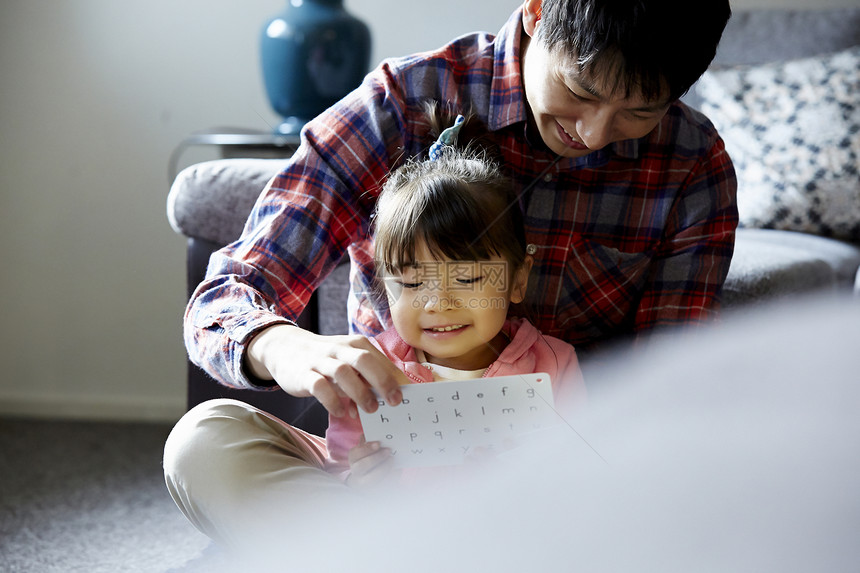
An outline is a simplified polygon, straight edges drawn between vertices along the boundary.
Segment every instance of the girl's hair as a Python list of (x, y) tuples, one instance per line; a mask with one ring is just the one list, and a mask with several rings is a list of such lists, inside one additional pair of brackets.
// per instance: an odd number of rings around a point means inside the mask
[[(485, 260), (494, 256), (502, 256), (510, 266), (507, 273), (511, 276), (523, 264), (526, 254), (526, 242), (521, 211), (510, 180), (502, 174), (491, 156), (492, 152), (475, 144), (462, 145), (469, 125), (475, 122), (475, 118), (467, 118), (456, 146), (446, 146), (437, 160), (412, 159), (390, 174), (379, 196), (373, 221), (375, 257), (378, 272), (396, 272), (415, 261), (416, 247), (423, 242), (434, 257), (456, 260)], [(432, 121), (445, 115), (434, 112), (431, 116), (431, 125), (435, 125), (434, 140), (440, 130), (454, 123), (446, 119)]]

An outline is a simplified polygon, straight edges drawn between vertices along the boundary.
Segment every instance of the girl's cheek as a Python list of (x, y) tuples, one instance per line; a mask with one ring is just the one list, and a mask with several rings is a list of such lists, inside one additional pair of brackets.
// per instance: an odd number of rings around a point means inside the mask
[[(389, 295), (389, 307), (393, 309), (413, 309), (421, 307), (420, 300), (423, 299), (416, 290), (402, 288), (396, 296)], [(426, 294), (422, 297), (426, 300)]]
[(385, 291), (389, 305), (392, 306), (399, 300), (403, 293), (403, 287), (394, 281), (385, 281), (384, 288), (385, 286)]

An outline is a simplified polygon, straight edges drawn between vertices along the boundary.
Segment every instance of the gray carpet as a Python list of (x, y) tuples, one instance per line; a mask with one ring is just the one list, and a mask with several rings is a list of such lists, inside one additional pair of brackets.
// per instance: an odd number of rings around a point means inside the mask
[(212, 549), (207, 538), (197, 532), (182, 516), (169, 497), (163, 481), (161, 462), (163, 444), (170, 429), (169, 425), (46, 421), (0, 418), (0, 572), (164, 573), (170, 571), (191, 571)]

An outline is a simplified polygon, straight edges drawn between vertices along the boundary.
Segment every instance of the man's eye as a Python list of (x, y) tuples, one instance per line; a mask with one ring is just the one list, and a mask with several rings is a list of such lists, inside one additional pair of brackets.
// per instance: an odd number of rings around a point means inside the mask
[(568, 91), (570, 95), (574, 98), (579, 101), (584, 102), (592, 101), (591, 95), (582, 95), (578, 93), (568, 86), (567, 87)]
[(634, 112), (628, 112), (631, 118), (637, 121), (644, 121), (648, 120), (653, 119), (653, 114)]

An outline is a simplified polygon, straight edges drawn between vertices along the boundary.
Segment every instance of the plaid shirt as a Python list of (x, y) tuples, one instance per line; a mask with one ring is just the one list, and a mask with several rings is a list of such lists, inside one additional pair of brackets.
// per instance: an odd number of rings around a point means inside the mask
[(497, 37), (481, 33), (462, 37), (438, 50), (382, 63), (357, 90), (304, 128), (300, 149), (261, 195), (239, 240), (212, 256), (207, 278), (193, 295), (186, 313), (186, 344), (192, 359), (220, 381), (232, 386), (255, 387), (241, 368), (246, 341), (260, 328), (296, 319), (317, 286), (347, 252), (351, 259), (351, 295), (347, 305), (352, 332), (373, 336), (391, 324), (387, 308), (376, 308), (370, 290), (374, 269), (368, 228), (375, 200), (387, 173), (413, 155), (425, 157), (432, 142), (423, 104), (432, 99), (475, 113), (503, 154), (503, 168), (521, 194), (528, 242), (538, 246), (527, 295), (527, 316), (544, 333), (580, 345), (663, 326), (696, 324), (714, 316), (732, 255), (737, 218), (734, 170), (721, 140), (708, 120), (679, 102), (672, 104), (661, 123), (643, 139), (622, 141), (578, 159), (559, 158), (538, 142), (530, 141), (526, 128), (527, 110), (520, 70), (521, 11), (515, 12)]

